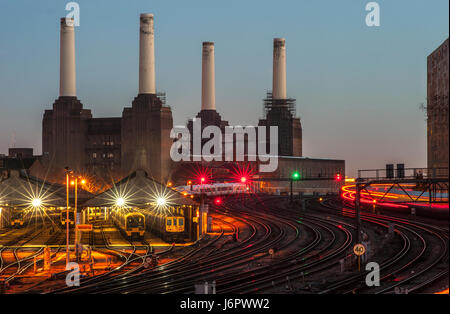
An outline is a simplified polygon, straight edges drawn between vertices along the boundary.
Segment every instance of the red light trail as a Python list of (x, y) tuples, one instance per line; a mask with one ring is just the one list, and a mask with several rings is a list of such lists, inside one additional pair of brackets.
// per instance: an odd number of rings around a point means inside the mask
[[(385, 190), (389, 188), (390, 184), (375, 184), (370, 187), (376, 190), (362, 191), (360, 192), (361, 198), (361, 203), (379, 205), (396, 208), (408, 208), (408, 205), (420, 206), (420, 204), (412, 203), (410, 199), (404, 194), (392, 192), (386, 193)], [(353, 202), (355, 199), (355, 183), (350, 185), (346, 185), (342, 187), (342, 192), (341, 196), (345, 199)], [(447, 209), (449, 208), (448, 204), (431, 204), (432, 208)], [(423, 202), (427, 202), (429, 197), (424, 196), (417, 199)], [(414, 185), (409, 184), (405, 184), (405, 189), (410, 190)], [(381, 198), (385, 199), (387, 201), (380, 201)], [(397, 203), (403, 201), (403, 204), (399, 204)], [(426, 204), (427, 208), (430, 204)], [(393, 202), (389, 202), (390, 199)]]

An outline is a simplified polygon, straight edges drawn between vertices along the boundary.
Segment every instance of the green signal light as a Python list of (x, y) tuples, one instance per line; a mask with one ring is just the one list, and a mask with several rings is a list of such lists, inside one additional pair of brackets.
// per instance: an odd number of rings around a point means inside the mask
[(292, 175), (292, 179), (295, 180), (299, 180), (300, 178), (300, 173), (297, 171), (295, 171)]

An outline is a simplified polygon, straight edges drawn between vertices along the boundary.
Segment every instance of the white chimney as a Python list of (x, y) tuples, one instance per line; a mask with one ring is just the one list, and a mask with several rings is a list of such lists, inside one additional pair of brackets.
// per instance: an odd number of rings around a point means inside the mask
[(75, 44), (74, 21), (73, 19), (61, 18), (60, 45), (60, 87), (59, 96), (76, 96), (76, 78), (75, 55)]
[(140, 40), (139, 63), (139, 94), (156, 94), (155, 79), (155, 67), (154, 44), (154, 19), (153, 14), (140, 14)]
[(216, 110), (215, 101), (215, 75), (214, 52), (214, 42), (203, 42), (202, 57), (202, 91), (201, 110)]
[(274, 38), (273, 63), (273, 84), (272, 93), (273, 99), (287, 99), (286, 88), (286, 57), (285, 38)]

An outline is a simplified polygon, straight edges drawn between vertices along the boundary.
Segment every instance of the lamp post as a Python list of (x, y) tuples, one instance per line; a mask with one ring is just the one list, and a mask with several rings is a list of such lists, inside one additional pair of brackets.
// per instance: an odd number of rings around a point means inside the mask
[(75, 244), (74, 242), (75, 248), (75, 256), (78, 263), (78, 237), (77, 222), (78, 224), (77, 215), (77, 191), (78, 181), (78, 177), (76, 177), (75, 180), (75, 194), (74, 213), (74, 218), (75, 236)]
[(67, 167), (65, 168), (66, 178), (66, 265), (70, 263), (70, 259), (69, 242), (69, 174), (73, 172)]
[(74, 216), (75, 236), (75, 255), (78, 262), (79, 249), (78, 251), (78, 231), (77, 227), (78, 223), (78, 211), (77, 206), (78, 186), (78, 180), (81, 179), (80, 183), (83, 185), (86, 183), (86, 180), (79, 177), (75, 176), (74, 185), (75, 192), (74, 211)]
[(360, 244), (361, 226), (360, 207), (360, 195), (361, 187), (360, 183), (357, 182), (356, 184), (356, 188), (355, 199), (354, 203), (356, 214), (356, 222), (357, 228), (356, 233), (356, 244)]

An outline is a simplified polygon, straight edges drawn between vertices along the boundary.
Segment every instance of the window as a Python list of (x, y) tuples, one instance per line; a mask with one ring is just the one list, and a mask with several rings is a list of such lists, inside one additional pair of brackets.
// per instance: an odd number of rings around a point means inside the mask
[(179, 226), (183, 226), (184, 224), (184, 219), (183, 218), (179, 218), (178, 221)]
[(92, 158), (96, 159), (97, 158), (97, 154), (95, 152), (92, 154)]

